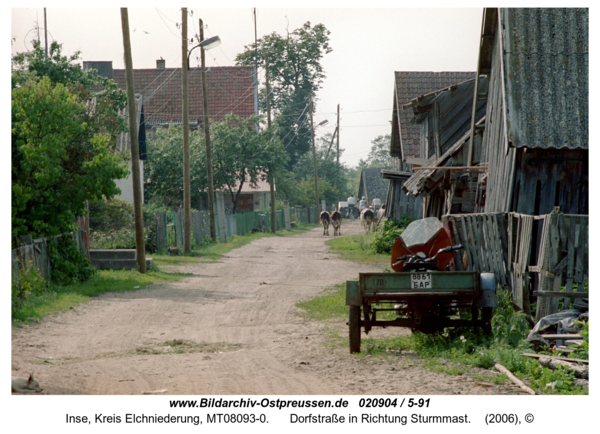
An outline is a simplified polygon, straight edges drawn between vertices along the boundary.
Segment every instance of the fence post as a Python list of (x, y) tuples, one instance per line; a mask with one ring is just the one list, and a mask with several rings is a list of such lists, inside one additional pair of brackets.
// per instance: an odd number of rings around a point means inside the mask
[(285, 200), (284, 203), (284, 222), (286, 230), (290, 231), (291, 229), (290, 209), (289, 208), (289, 201)]
[(216, 212), (217, 216), (220, 241), (224, 243), (227, 241), (227, 224), (225, 215), (224, 200), (223, 193), (219, 191), (220, 192), (216, 192)]

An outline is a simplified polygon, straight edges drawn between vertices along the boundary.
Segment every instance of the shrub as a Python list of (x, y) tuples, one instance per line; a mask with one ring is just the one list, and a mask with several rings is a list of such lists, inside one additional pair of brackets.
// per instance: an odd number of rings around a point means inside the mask
[(77, 282), (82, 282), (88, 280), (96, 271), (84, 253), (79, 250), (75, 242), (71, 236), (61, 236), (55, 238), (48, 243), (48, 247), (51, 267), (51, 281), (59, 285), (66, 285)]
[(13, 314), (22, 306), (23, 302), (33, 296), (41, 295), (46, 289), (46, 282), (38, 269), (30, 262), (29, 266), (21, 271), (18, 276), (13, 272), (11, 287), (11, 309)]
[(403, 231), (413, 219), (405, 215), (401, 220), (388, 219), (378, 226), (371, 239), (371, 249), (376, 253), (390, 253), (395, 242)]
[(494, 338), (498, 343), (505, 344), (516, 347), (526, 338), (530, 330), (525, 313), (521, 311), (519, 312), (515, 311), (511, 304), (512, 299), (512, 295), (510, 291), (498, 291), (498, 307), (494, 309), (494, 315), (492, 319), (492, 330)]

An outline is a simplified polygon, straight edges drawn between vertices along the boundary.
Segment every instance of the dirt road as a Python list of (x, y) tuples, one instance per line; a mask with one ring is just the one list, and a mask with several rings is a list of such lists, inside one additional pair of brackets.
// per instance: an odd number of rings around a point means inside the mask
[[(468, 374), (453, 376), (427, 371), (415, 354), (405, 353), (387, 358), (350, 355), (347, 347), (327, 347), (327, 336), (333, 330), (347, 336), (346, 322), (327, 324), (307, 320), (298, 315), (297, 302), (314, 298), (325, 288), (357, 277), (359, 271), (382, 271), (380, 269), (337, 259), (328, 249), (321, 229), (317, 228), (300, 236), (263, 238), (231, 252), (220, 263), (183, 265), (176, 268), (194, 275), (174, 284), (155, 285), (147, 289), (122, 294), (101, 296), (68, 312), (49, 317), (40, 323), (12, 330), (12, 376), (24, 376), (33, 371), (44, 389), (43, 394), (67, 394), (120, 395), (152, 393), (174, 395), (254, 395), (451, 394), (521, 394), (520, 388), (509, 386), (482, 387)], [(358, 233), (362, 229), (357, 221), (344, 223), (343, 235)], [(408, 333), (404, 329), (372, 330), (371, 337), (381, 333)]]

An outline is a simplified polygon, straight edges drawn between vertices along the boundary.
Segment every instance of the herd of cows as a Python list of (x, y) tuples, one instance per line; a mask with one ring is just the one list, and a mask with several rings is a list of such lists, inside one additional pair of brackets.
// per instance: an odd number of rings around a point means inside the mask
[[(322, 211), (320, 214), (320, 220), (323, 227), (323, 236), (329, 236), (329, 225), (331, 224), (334, 229), (334, 236), (341, 236), (341, 228), (342, 216), (340, 212), (336, 210), (330, 213), (326, 211)], [(365, 208), (360, 213), (360, 220), (366, 234), (369, 234), (380, 218), (372, 208)]]

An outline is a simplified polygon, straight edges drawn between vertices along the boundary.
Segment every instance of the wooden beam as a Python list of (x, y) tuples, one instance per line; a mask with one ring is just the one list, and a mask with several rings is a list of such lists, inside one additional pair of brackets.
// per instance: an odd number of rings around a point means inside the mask
[(538, 359), (542, 357), (545, 357), (558, 360), (561, 360), (574, 363), (578, 363), (589, 364), (589, 360), (584, 359), (570, 358), (566, 357), (552, 356), (537, 354), (526, 353), (522, 353), (521, 356), (529, 357)]
[(589, 297), (589, 293), (585, 292), (571, 292), (551, 291), (534, 291), (532, 295), (540, 297), (548, 296), (557, 297), (580, 298), (585, 298)]
[(413, 167), (412, 171), (413, 170), (475, 170), (486, 171), (488, 170), (488, 166), (443, 166), (439, 167)]

